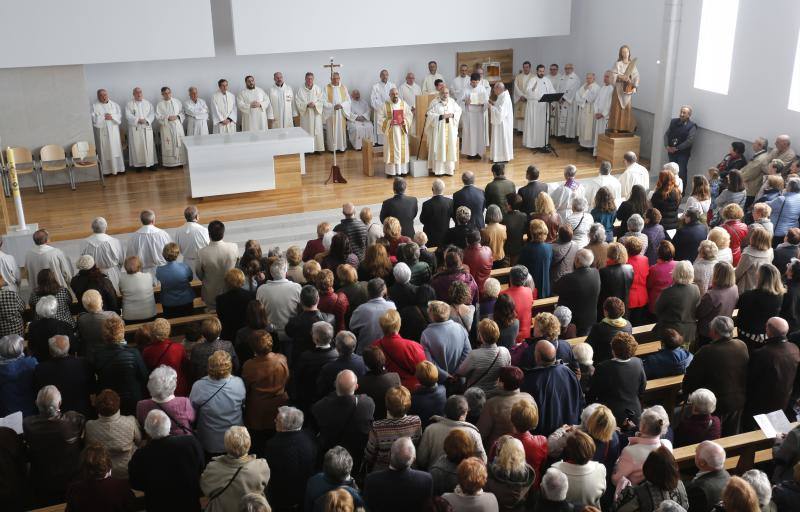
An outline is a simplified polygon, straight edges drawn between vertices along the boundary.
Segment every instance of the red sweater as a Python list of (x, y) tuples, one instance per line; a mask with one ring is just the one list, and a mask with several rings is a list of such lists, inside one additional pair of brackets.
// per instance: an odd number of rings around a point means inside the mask
[(510, 286), (509, 288), (501, 292), (501, 294), (508, 294), (513, 300), (515, 305), (515, 309), (519, 322), (519, 332), (516, 339), (518, 343), (523, 341), (531, 336), (532, 308), (534, 300), (536, 297), (536, 291), (524, 286)]
[(346, 329), (345, 316), (349, 308), (349, 301), (347, 297), (344, 293), (339, 293), (335, 292), (330, 288), (327, 293), (320, 293), (318, 309), (323, 312), (335, 315), (336, 327), (336, 332)]
[(483, 287), (485, 282), (490, 276), (493, 265), (493, 256), (492, 251), (489, 247), (478, 244), (474, 244), (465, 249), (463, 255), (463, 264), (467, 265), (471, 274), (476, 282), (480, 294), (483, 295)]
[(634, 276), (629, 295), (629, 308), (638, 308), (646, 306), (648, 301), (647, 281), (650, 267), (648, 258), (646, 256), (639, 254), (640, 255), (630, 256), (627, 263), (632, 266), (634, 271)]
[(386, 368), (388, 372), (395, 372), (399, 375), (402, 385), (411, 391), (420, 385), (415, 375), (416, 365), (426, 359), (422, 345), (414, 341), (402, 338), (399, 334), (390, 334), (374, 342), (373, 345), (379, 347), (384, 353), (386, 357)]
[(739, 220), (728, 220), (720, 226), (727, 231), (730, 236), (730, 248), (732, 252), (733, 260), (733, 266), (737, 266), (741, 256), (741, 247), (742, 241), (746, 238), (748, 231), (748, 226)]
[(182, 344), (171, 341), (167, 339), (149, 345), (144, 348), (142, 352), (143, 359), (149, 371), (151, 371), (161, 365), (165, 365), (174, 369), (177, 374), (177, 384), (174, 392), (175, 396), (188, 396), (190, 388), (186, 370), (187, 360), (185, 349)]

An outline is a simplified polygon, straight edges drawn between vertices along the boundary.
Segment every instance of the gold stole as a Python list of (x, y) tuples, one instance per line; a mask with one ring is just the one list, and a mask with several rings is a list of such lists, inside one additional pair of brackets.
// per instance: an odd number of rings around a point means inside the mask
[[(382, 126), (382, 130), (386, 135), (388, 147), (387, 158), (387, 163), (394, 164), (402, 163), (395, 160), (395, 145), (397, 141), (394, 140), (394, 130), (389, 130), (393, 116), (393, 108), (391, 100), (385, 103), (385, 107), (386, 109), (384, 122)], [(402, 160), (406, 154), (407, 138), (401, 135), (400, 140), (400, 159)], [(406, 105), (403, 99), (398, 99), (398, 107), (402, 108), (404, 116), (404, 124), (401, 128), (401, 131), (404, 135), (406, 131), (405, 121), (406, 123), (405, 107)]]

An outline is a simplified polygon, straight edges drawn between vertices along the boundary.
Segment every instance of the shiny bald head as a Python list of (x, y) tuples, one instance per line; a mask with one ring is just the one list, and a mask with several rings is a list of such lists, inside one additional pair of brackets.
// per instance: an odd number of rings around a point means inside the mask
[(547, 340), (540, 340), (535, 346), (535, 360), (537, 366), (545, 366), (554, 363), (556, 359), (556, 349), (554, 345)]
[(789, 330), (789, 325), (787, 321), (783, 318), (779, 317), (772, 317), (767, 321), (766, 328), (766, 334), (768, 338), (779, 337), (784, 337), (788, 334)]
[(344, 216), (348, 218), (352, 217), (355, 213), (355, 208), (353, 204), (348, 202), (343, 205), (342, 210)]
[(337, 375), (335, 384), (337, 396), (353, 396), (357, 388), (357, 377), (353, 371), (349, 370), (343, 370)]

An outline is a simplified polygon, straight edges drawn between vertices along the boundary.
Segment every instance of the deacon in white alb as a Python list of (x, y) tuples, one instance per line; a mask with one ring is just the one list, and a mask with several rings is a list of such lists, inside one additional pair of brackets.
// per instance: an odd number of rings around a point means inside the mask
[(314, 138), (314, 153), (324, 151), (325, 147), (323, 132), (323, 121), (324, 97), (322, 91), (314, 82), (314, 74), (308, 71), (305, 75), (305, 81), (303, 86), (298, 89), (295, 99), (296, 106), (300, 119), (300, 126)]
[(489, 100), (490, 108), (490, 118), (492, 133), (490, 151), (490, 157), (493, 162), (498, 163), (504, 163), (513, 159), (513, 142), (514, 108), (510, 95), (502, 81), (498, 81), (494, 87), (494, 92), (497, 99), (494, 101)]
[[(388, 70), (384, 69), (380, 71), (380, 80), (372, 86), (370, 94), (370, 105), (375, 112), (378, 112), (385, 108), (385, 104), (389, 99), (389, 92), (396, 87), (389, 79), (389, 74)], [(382, 146), (385, 142), (385, 135), (378, 129), (376, 143)]]
[(326, 85), (324, 100), (323, 104), (324, 108), (323, 117), (325, 122), (326, 138), (326, 149), (333, 152), (334, 146), (337, 151), (345, 151), (347, 148), (347, 119), (349, 119), (351, 114), (351, 107), (350, 98), (346, 87), (341, 82), (340, 75), (337, 71), (332, 74), (332, 82)]
[[(549, 66), (549, 74), (548, 78), (553, 86), (554, 92), (563, 92), (563, 75), (559, 73), (559, 65), (554, 63)], [(550, 125), (550, 136), (557, 136), (560, 110), (557, 103), (550, 103), (551, 114)]]
[(205, 247), (209, 244), (209, 237), (207, 228), (199, 223), (199, 214), (198, 209), (194, 206), (188, 206), (184, 211), (185, 224), (175, 230), (175, 242), (180, 246), (180, 252), (183, 257), (183, 262), (187, 264), (196, 275), (196, 268), (199, 250)]
[(567, 165), (564, 170), (564, 174), (565, 182), (555, 188), (551, 194), (556, 210), (561, 216), (562, 220), (566, 220), (568, 216), (572, 214), (572, 202), (575, 197), (582, 197), (586, 198), (584, 187), (575, 179), (577, 172), (577, 168), (573, 165)]
[(154, 225), (155, 219), (155, 213), (149, 210), (143, 210), (140, 215), (141, 227), (129, 237), (126, 250), (126, 259), (132, 256), (136, 256), (140, 259), (142, 266), (142, 272), (146, 272), (154, 275), (157, 267), (167, 263), (162, 254), (164, 246), (173, 241), (168, 233)]
[(204, 135), (209, 133), (208, 125), (209, 111), (208, 106), (204, 100), (198, 96), (198, 89), (193, 86), (188, 89), (190, 99), (184, 102), (184, 113), (186, 117), (186, 135)]
[(385, 163), (385, 172), (387, 176), (403, 175), (408, 172), (409, 152), (409, 128), (413, 122), (413, 116), (410, 106), (399, 97), (399, 93), (396, 88), (392, 88), (389, 93), (390, 99), (375, 113), (379, 130), (385, 137), (384, 159)]
[(633, 187), (638, 184), (642, 186), (647, 193), (650, 185), (649, 171), (645, 167), (638, 163), (637, 155), (634, 152), (630, 151), (622, 155), (626, 165), (626, 170), (620, 175), (621, 193), (621, 197), (625, 199), (629, 198)]
[(574, 71), (574, 64), (568, 63), (564, 67), (565, 72), (562, 78), (561, 83), (562, 87), (558, 92), (565, 93), (560, 102), (558, 136), (562, 136), (572, 140), (576, 137), (578, 108), (575, 100), (577, 91), (581, 86), (580, 80)]
[(294, 126), (293, 117), (297, 116), (297, 111), (294, 102), (294, 96), (292, 88), (284, 82), (283, 76), (281, 72), (276, 72), (274, 75), (274, 84), (269, 90), (269, 96), (273, 118), (269, 118), (269, 128), (288, 128)]
[[(410, 72), (406, 76), (406, 81), (399, 86), (398, 90), (401, 99), (409, 105), (412, 111), (412, 113), (416, 115), (415, 105), (417, 96), (422, 94), (422, 90), (419, 85), (415, 81), (415, 77), (414, 73)], [(410, 128), (410, 134), (413, 136), (416, 132), (415, 124), (412, 124)]]
[(429, 61), (428, 64), (429, 74), (425, 78), (422, 87), (422, 93), (427, 94), (436, 93), (437, 91), (434, 82), (438, 79), (444, 80), (442, 75), (438, 71), (438, 65), (436, 61)]
[(372, 138), (374, 131), (374, 127), (371, 121), (370, 105), (361, 97), (360, 92), (356, 89), (351, 92), (350, 115), (347, 126), (350, 144), (357, 150), (361, 150), (364, 138)]
[(453, 175), (458, 157), (458, 128), (462, 110), (455, 100), (450, 97), (448, 88), (443, 87), (437, 98), (433, 100), (429, 106), (426, 118), (429, 150), (428, 166), (437, 175), (447, 174)]
[(525, 122), (523, 130), (523, 146), (530, 148), (543, 148), (548, 142), (548, 136), (546, 126), (548, 104), (540, 103), (539, 100), (544, 94), (551, 94), (555, 92), (552, 84), (549, 79), (544, 76), (545, 70), (544, 65), (538, 65), (536, 69), (536, 76), (528, 81), (528, 87), (525, 92), (526, 101)]
[(462, 145), (461, 152), (471, 160), (477, 160), (481, 159), (487, 145), (484, 134), (487, 119), (487, 106), (490, 92), (480, 84), (480, 77), (479, 73), (473, 73), (469, 84), (462, 94), (461, 101), (464, 107), (462, 134)]
[(470, 83), (470, 77), (469, 68), (466, 64), (462, 64), (459, 68), (459, 75), (453, 79), (452, 84), (449, 88), (453, 98), (460, 102), (464, 92)]
[(155, 110), (151, 102), (143, 98), (142, 88), (136, 87), (133, 91), (133, 99), (127, 103), (125, 112), (128, 132), (129, 160), (130, 165), (135, 168), (154, 167), (156, 163), (156, 157), (152, 124), (155, 118)]
[(272, 116), (270, 100), (266, 92), (261, 88), (256, 86), (255, 79), (252, 75), (248, 75), (245, 79), (246, 88), (237, 94), (237, 105), (238, 109), (241, 114), (241, 121), (242, 131), (266, 131), (268, 127), (267, 119)]
[(25, 259), (25, 267), (27, 271), (29, 283), (36, 283), (40, 271), (46, 269), (52, 270), (60, 286), (70, 289), (70, 282), (74, 274), (74, 269), (72, 263), (66, 256), (61, 249), (56, 248), (48, 244), (49, 240), (49, 233), (44, 229), (39, 229), (33, 235), (33, 239), (35, 246), (27, 252)]
[(587, 73), (585, 82), (577, 91), (575, 97), (575, 103), (578, 109), (576, 132), (578, 139), (579, 146), (578, 151), (587, 151), (594, 147), (594, 127), (595, 123), (594, 114), (594, 102), (600, 88), (595, 81), (595, 73)]
[(212, 111), (213, 133), (235, 133), (236, 129), (237, 113), (236, 100), (233, 94), (228, 91), (228, 82), (225, 78), (218, 81), (218, 90), (212, 97)]
[[(480, 77), (479, 83), (484, 86), (488, 90), (492, 89), (490, 83), (484, 77), (484, 71), (482, 63), (476, 63), (473, 68), (473, 73), (478, 73)], [(470, 78), (471, 81), (471, 75)]]
[(158, 104), (156, 108), (156, 116), (159, 122), (162, 159), (162, 165), (166, 167), (176, 167), (184, 164), (183, 138), (184, 134), (183, 121), (184, 117), (183, 106), (180, 100), (173, 98), (169, 87), (161, 87), (162, 100)]
[(620, 180), (611, 174), (612, 167), (610, 162), (604, 161), (600, 164), (598, 176), (584, 180), (582, 184), (584, 188), (585, 197), (590, 205), (590, 209), (594, 207), (595, 197), (599, 188), (606, 187), (611, 193), (618, 208), (622, 201), (621, 185)]
[(526, 104), (527, 99), (525, 95), (528, 88), (528, 83), (534, 76), (531, 72), (531, 62), (525, 61), (522, 66), (522, 72), (515, 77), (513, 94), (514, 104), (514, 129), (520, 131), (524, 131)]
[(92, 105), (92, 120), (96, 139), (98, 143), (98, 158), (101, 169), (104, 175), (124, 173), (125, 169), (120, 136), (121, 112), (119, 105), (109, 99), (108, 92), (104, 89), (98, 89), (97, 94), (98, 101)]
[(124, 262), (124, 252), (121, 242), (117, 239), (106, 234), (107, 228), (107, 222), (105, 218), (101, 217), (96, 217), (91, 224), (92, 234), (84, 240), (81, 249), (81, 255), (88, 255), (93, 258), (98, 269), (108, 276), (108, 277), (119, 294), (119, 282), (120, 270)]
[(594, 102), (594, 115), (595, 123), (594, 132), (593, 155), (597, 155), (597, 142), (599, 134), (604, 134), (607, 128), (613, 93), (614, 93), (613, 80), (613, 71), (606, 71), (604, 74), (604, 81), (603, 85), (598, 92)]

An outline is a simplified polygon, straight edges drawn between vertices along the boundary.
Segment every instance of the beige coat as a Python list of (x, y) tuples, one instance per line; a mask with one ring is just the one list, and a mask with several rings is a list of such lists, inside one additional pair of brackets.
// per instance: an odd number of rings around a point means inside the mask
[(748, 162), (741, 170), (742, 177), (744, 180), (747, 196), (755, 196), (760, 188), (769, 163), (770, 152), (764, 151)]
[(742, 252), (742, 256), (735, 270), (736, 281), (739, 293), (741, 294), (756, 287), (757, 283), (758, 270), (761, 265), (772, 263), (773, 257), (773, 251), (771, 248), (765, 251), (757, 250), (748, 245)]
[(534, 399), (530, 394), (516, 390), (512, 391), (499, 390), (491, 392), (482, 410), (477, 426), (482, 436), (486, 450), (489, 451), (496, 440), (503, 435), (513, 433), (513, 426), (510, 419), (511, 408), (520, 400), (526, 401), (536, 406)]
[(244, 458), (237, 459), (227, 455), (222, 455), (213, 458), (206, 467), (201, 476), (200, 484), (204, 495), (210, 498), (221, 491), (231, 480), (238, 469), (242, 468), (236, 477), (223, 493), (214, 499), (210, 499), (206, 511), (213, 512), (235, 511), (239, 509), (239, 503), (244, 495), (250, 493), (264, 494), (270, 477), (270, 469), (265, 459), (258, 459), (253, 455), (249, 455)]
[(208, 246), (198, 250), (198, 260), (196, 268), (197, 275), (202, 281), (202, 297), (206, 305), (212, 309), (215, 305), (216, 296), (226, 291), (224, 278), (227, 271), (234, 268), (238, 260), (238, 248), (236, 244), (222, 241), (211, 241)]

